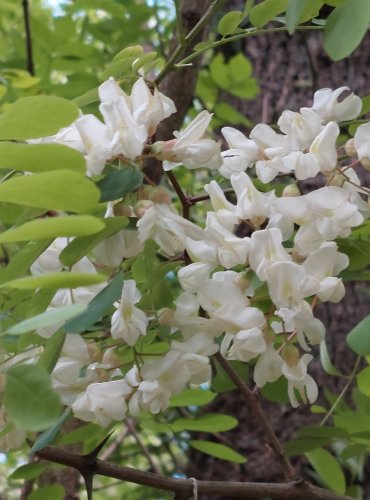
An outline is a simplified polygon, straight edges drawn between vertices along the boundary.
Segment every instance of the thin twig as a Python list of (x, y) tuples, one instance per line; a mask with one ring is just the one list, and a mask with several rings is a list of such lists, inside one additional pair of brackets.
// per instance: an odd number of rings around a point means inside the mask
[(352, 383), (356, 374), (357, 370), (358, 367), (361, 360), (361, 356), (358, 356), (351, 374), (346, 384), (332, 406), (329, 411), (325, 416), (320, 423), (320, 426), (324, 426), (327, 421), (331, 416), (340, 402), (343, 398), (348, 389)]
[(178, 45), (168, 60), (167, 63), (163, 69), (157, 76), (154, 80), (154, 83), (158, 85), (166, 75), (170, 71), (172, 70), (181, 54), (185, 51), (186, 48), (208, 22), (214, 11), (220, 2), (220, 0), (214, 0), (199, 21), (187, 35), (180, 39)]
[(174, 189), (179, 198), (182, 208), (182, 214), (184, 218), (189, 220), (190, 216), (190, 208), (192, 204), (189, 197), (185, 194), (180, 185), (175, 175), (172, 171), (167, 171), (166, 174)]
[[(149, 472), (145, 472), (128, 467), (96, 459), (93, 463), (87, 458), (73, 453), (64, 449), (48, 446), (36, 453), (39, 458), (77, 469), (81, 473), (92, 470), (94, 474), (118, 479), (137, 484), (153, 487), (161, 490), (174, 492), (178, 494), (186, 494), (190, 497), (193, 491), (193, 482), (188, 479), (176, 479)], [(310, 484), (300, 479), (284, 483), (264, 483), (217, 481), (197, 481), (197, 487), (199, 495), (206, 493), (223, 496), (227, 498), (264, 498), (268, 497), (273, 499), (282, 498), (298, 500), (351, 500), (351, 497), (336, 494)]]
[(29, 7), (28, 0), (22, 0), (24, 19), (26, 39), (27, 66), (28, 72), (33, 76), (35, 76), (33, 57), (31, 30)]
[(283, 469), (284, 475), (287, 480), (292, 479), (296, 476), (296, 472), (284, 451), (283, 447), (273, 430), (256, 396), (253, 392), (244, 382), (234, 370), (228, 362), (220, 353), (216, 353), (215, 358), (227, 374), (235, 384), (247, 402), (251, 411), (254, 415), (267, 440), (268, 444), (278, 457), (281, 463)]
[(120, 446), (127, 435), (129, 431), (127, 428), (122, 430), (122, 431), (110, 445), (109, 447), (108, 447), (102, 452), (101, 457), (102, 460), (106, 460), (110, 458), (111, 456), (117, 449)]
[(134, 421), (126, 418), (125, 423), (127, 427), (147, 459), (149, 463), (151, 469), (158, 474), (161, 474), (161, 471), (157, 464), (154, 461), (148, 449), (145, 445), (141, 440), (137, 432), (136, 431)]

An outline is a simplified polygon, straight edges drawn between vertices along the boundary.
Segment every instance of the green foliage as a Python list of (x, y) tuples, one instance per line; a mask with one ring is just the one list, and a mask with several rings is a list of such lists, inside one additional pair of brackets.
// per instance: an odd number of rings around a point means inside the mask
[(45, 431), (39, 436), (38, 436), (31, 449), (31, 454), (33, 454), (40, 450), (54, 441), (54, 440), (60, 431), (63, 425), (70, 415), (71, 411), (67, 408), (62, 415), (56, 423), (51, 427)]
[(223, 16), (219, 22), (217, 28), (219, 33), (224, 37), (231, 34), (235, 32), (237, 28), (242, 21), (244, 17), (243, 13), (239, 11), (230, 11)]
[(4, 397), (4, 405), (9, 416), (16, 425), (25, 430), (30, 431), (40, 431), (54, 424), (58, 419), (62, 410), (62, 406), (56, 393), (51, 389), (49, 376), (46, 370), (40, 366), (23, 364), (11, 367), (6, 374), (6, 383)]
[(79, 113), (77, 105), (70, 101), (54, 96), (33, 96), (20, 99), (8, 107), (0, 117), (0, 140), (24, 140), (37, 138), (55, 134), (62, 128), (70, 124), (78, 118)]
[(367, 31), (370, 20), (370, 3), (366, 0), (346, 0), (344, 3), (335, 8), (328, 18), (326, 28), (324, 34), (324, 45), (325, 49), (331, 58), (336, 61), (344, 58), (351, 54), (355, 48), (359, 45), (363, 37)]
[(213, 442), (209, 441), (197, 440), (191, 440), (189, 443), (190, 446), (195, 449), (204, 453), (220, 459), (240, 464), (246, 463), (247, 459), (237, 452), (231, 448), (223, 444)]
[(217, 414), (210, 414), (203, 415), (198, 418), (192, 419), (184, 418), (180, 418), (171, 423), (170, 428), (175, 432), (179, 432), (185, 430), (191, 431), (208, 432), (222, 432), (227, 431), (232, 429), (238, 425), (238, 420), (233, 417), (227, 415)]
[(31, 493), (28, 497), (29, 500), (44, 500), (48, 498), (55, 500), (62, 500), (65, 496), (65, 491), (62, 485), (52, 485), (50, 486), (44, 486), (39, 488)]
[(0, 169), (10, 169), (35, 173), (44, 172), (61, 169), (75, 171), (84, 174), (86, 170), (86, 165), (83, 156), (77, 151), (64, 145), (56, 144), (24, 144), (4, 141), (0, 143)]
[(180, 394), (172, 396), (170, 400), (170, 407), (176, 407), (201, 406), (209, 403), (215, 399), (216, 394), (211, 391), (207, 390), (194, 388), (195, 389), (184, 389)]
[(360, 355), (365, 356), (370, 355), (370, 315), (365, 317), (362, 321), (355, 326), (347, 336), (346, 341), (350, 348), (356, 353)]
[(337, 461), (330, 453), (323, 449), (319, 449), (306, 453), (307, 458), (323, 482), (332, 490), (339, 494), (344, 494), (346, 489), (345, 477), (341, 468)]
[(10, 476), (9, 479), (13, 480), (17, 480), (22, 479), (29, 480), (37, 478), (45, 469), (45, 465), (39, 462), (34, 462), (28, 464), (22, 465), (15, 470)]
[(253, 25), (257, 27), (263, 26), (273, 19), (276, 16), (286, 11), (288, 4), (288, 0), (264, 0), (264, 1), (254, 6), (250, 11), (250, 19)]
[(43, 275), (20, 278), (7, 282), (0, 286), (5, 287), (14, 288), (18, 289), (31, 290), (42, 288), (56, 289), (61, 288), (76, 288), (82, 286), (86, 286), (98, 284), (105, 281), (105, 276), (101, 274), (94, 274), (72, 273), (63, 272), (59, 273), (52, 273)]
[(105, 177), (96, 183), (101, 192), (100, 202), (105, 202), (118, 199), (135, 190), (142, 184), (143, 178), (142, 173), (138, 170), (130, 168), (126, 168), (121, 170), (115, 171), (105, 176)]

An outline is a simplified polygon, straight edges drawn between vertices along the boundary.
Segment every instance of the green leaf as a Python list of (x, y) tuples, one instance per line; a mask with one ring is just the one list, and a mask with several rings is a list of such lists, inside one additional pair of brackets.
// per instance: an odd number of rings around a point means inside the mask
[(356, 378), (358, 387), (361, 392), (366, 395), (370, 397), (370, 366), (367, 367), (357, 374)]
[(346, 447), (346, 448), (341, 451), (341, 459), (346, 460), (351, 458), (360, 456), (364, 454), (369, 450), (369, 446), (361, 444), (353, 444)]
[(281, 376), (275, 382), (267, 383), (260, 389), (262, 396), (270, 401), (277, 402), (283, 404), (289, 403), (288, 388), (288, 383), (285, 377)]
[(179, 394), (171, 397), (169, 407), (178, 407), (201, 406), (207, 404), (214, 400), (217, 395), (213, 392), (208, 390), (204, 390), (199, 388), (193, 389), (185, 389)]
[(26, 289), (30, 290), (40, 288), (58, 289), (59, 288), (75, 288), (83, 286), (88, 286), (102, 283), (106, 280), (106, 276), (98, 273), (94, 274), (72, 273), (64, 272), (52, 273), (43, 275), (20, 278), (1, 284), (0, 286), (3, 287)]
[(56, 423), (51, 427), (45, 431), (39, 436), (38, 436), (31, 449), (30, 453), (31, 455), (37, 452), (52, 442), (53, 442), (56, 437), (60, 431), (64, 423), (70, 415), (72, 410), (66, 409), (62, 415)]
[(208, 441), (196, 440), (192, 440), (188, 443), (191, 447), (206, 454), (213, 456), (220, 459), (240, 464), (245, 463), (247, 459), (237, 452), (231, 448), (225, 445)]
[(64, 329), (67, 333), (81, 333), (87, 330), (97, 322), (112, 305), (117, 300), (120, 298), (122, 292), (123, 280), (123, 273), (119, 272), (110, 282), (110, 283), (93, 298), (88, 305), (86, 310), (81, 314), (72, 320), (69, 321), (65, 324)]
[(369, 95), (362, 98), (362, 106), (361, 115), (359, 116), (363, 115), (368, 114), (366, 113), (370, 112), (370, 95)]
[(360, 43), (367, 31), (370, 18), (370, 2), (367, 0), (348, 0), (339, 6), (329, 15), (324, 33), (324, 47), (329, 56), (335, 61), (340, 60), (350, 55), (353, 51)]
[(63, 307), (52, 309), (28, 319), (25, 320), (10, 328), (6, 333), (8, 334), (17, 335), (32, 331), (38, 328), (52, 326), (67, 320), (86, 310), (87, 306), (86, 304), (71, 304)]
[(78, 118), (79, 114), (78, 108), (76, 104), (60, 97), (39, 95), (39, 96), (23, 97), (8, 107), (4, 113), (0, 116), (0, 140), (19, 140), (20, 141), (48, 136), (54, 134), (71, 123)]
[(325, 341), (320, 342), (320, 359), (323, 369), (324, 367), (325, 372), (329, 374), (330, 375), (337, 376), (341, 376), (341, 373), (336, 369), (331, 360), (329, 355)]
[(264, 0), (263, 2), (253, 7), (250, 11), (250, 19), (253, 25), (257, 27), (262, 27), (270, 21), (276, 16), (286, 11), (288, 4), (288, 0)]
[(51, 240), (46, 241), (42, 240), (43, 241), (32, 241), (27, 244), (11, 258), (10, 263), (4, 268), (0, 270), (0, 283), (12, 280), (24, 275), (32, 264), (48, 247), (51, 243)]
[(247, 126), (251, 126), (252, 122), (242, 114), (237, 111), (234, 107), (225, 102), (221, 102), (215, 105), (214, 112), (216, 117), (226, 124), (236, 125), (241, 124)]
[(32, 462), (34, 463), (29, 463), (21, 466), (16, 469), (9, 477), (10, 480), (19, 480), (17, 479), (31, 480), (37, 478), (45, 469), (46, 465), (39, 462)]
[(288, 456), (292, 456), (301, 455), (302, 453), (309, 452), (325, 446), (330, 443), (330, 437), (315, 437), (317, 438), (309, 437), (301, 437), (303, 438), (294, 439), (286, 443), (284, 443), (283, 447), (285, 451)]
[(94, 88), (87, 91), (81, 95), (73, 99), (73, 102), (79, 106), (79, 107), (83, 107), (85, 106), (99, 101), (98, 88)]
[(305, 454), (310, 463), (325, 484), (333, 491), (339, 494), (344, 494), (346, 490), (346, 484), (343, 472), (338, 462), (330, 453), (323, 449), (319, 449), (312, 451)]
[(48, 372), (40, 366), (34, 365), (24, 364), (11, 367), (6, 374), (6, 381), (4, 397), (4, 405), (9, 417), (17, 426), (27, 431), (40, 431), (54, 424), (60, 416), (62, 408), (60, 401), (56, 393), (52, 390)]
[(98, 425), (93, 423), (89, 423), (71, 431), (59, 437), (58, 438), (57, 443), (63, 445), (71, 444), (85, 441), (89, 438), (99, 435), (99, 433), (103, 429)]
[(54, 333), (52, 337), (47, 341), (36, 365), (46, 369), (48, 373), (52, 372), (59, 358), (65, 341), (66, 335), (65, 331), (59, 330), (58, 332)]
[(216, 414), (207, 414), (197, 418), (193, 419), (187, 418), (180, 418), (174, 421), (170, 424), (170, 428), (175, 432), (180, 432), (184, 430), (204, 432), (222, 432), (227, 431), (232, 429), (238, 425), (238, 420), (228, 415)]
[(105, 227), (100, 231), (90, 236), (85, 236), (77, 237), (66, 246), (62, 251), (59, 257), (60, 261), (65, 265), (69, 267), (73, 265), (94, 249), (99, 243), (126, 227), (128, 223), (128, 218), (120, 216), (112, 217), (104, 219)]
[(45, 486), (38, 489), (34, 491), (29, 495), (27, 500), (44, 500), (48, 499), (57, 500), (63, 500), (65, 497), (65, 492), (64, 488), (60, 485), (53, 485), (49, 486)]
[[(234, 383), (223, 369), (219, 363), (215, 361), (216, 371), (217, 369), (216, 375), (213, 380), (212, 390), (218, 393), (225, 392), (233, 389), (236, 387)], [(248, 375), (248, 366), (244, 363), (237, 361), (231, 361), (230, 364), (233, 369), (242, 379), (242, 380), (246, 380)]]
[(61, 169), (70, 170), (84, 174), (86, 170), (86, 163), (83, 155), (79, 152), (69, 147), (59, 144), (23, 144), (11, 142), (0, 142), (0, 169), (11, 169), (19, 171), (26, 171), (34, 173)]
[(311, 425), (309, 426), (305, 426), (298, 430), (298, 434), (302, 437), (323, 438), (340, 439), (344, 439), (348, 438), (348, 433), (344, 429), (336, 427), (331, 427)]
[(346, 341), (349, 346), (356, 354), (364, 356), (370, 355), (370, 315), (368, 315), (353, 328), (346, 338)]
[(53, 217), (37, 219), (26, 223), (19, 227), (15, 228), (0, 234), (0, 243), (11, 242), (46, 239), (53, 239), (57, 237), (78, 236), (96, 233), (102, 230), (105, 226), (104, 222), (100, 219), (88, 215), (76, 216), (72, 216), (66, 217)]
[(0, 184), (0, 201), (23, 205), (75, 212), (82, 212), (91, 208), (97, 204), (99, 200), (99, 192), (92, 182), (79, 173), (66, 170), (58, 170), (51, 172), (46, 172), (33, 175), (18, 176)]
[(334, 416), (335, 427), (340, 427), (348, 431), (348, 433), (352, 435), (352, 434), (362, 432), (369, 432), (369, 415), (368, 413), (356, 411), (357, 412), (349, 411), (342, 411)]
[(288, 29), (288, 32), (291, 36), (300, 22), (300, 20), (307, 5), (311, 3), (312, 0), (289, 0), (289, 2), (286, 14), (286, 25)]
[(220, 34), (224, 37), (234, 32), (239, 25), (242, 21), (244, 16), (243, 17), (243, 12), (237, 11), (230, 11), (223, 16), (219, 22), (217, 29)]
[(130, 168), (126, 168), (121, 170), (114, 171), (96, 183), (101, 192), (100, 202), (105, 202), (119, 199), (123, 197), (127, 194), (133, 191), (141, 185), (143, 180), (143, 174), (138, 170)]

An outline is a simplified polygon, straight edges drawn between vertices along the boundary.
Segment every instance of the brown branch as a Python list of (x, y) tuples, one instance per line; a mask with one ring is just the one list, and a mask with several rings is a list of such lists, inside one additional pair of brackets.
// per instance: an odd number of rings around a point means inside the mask
[(26, 42), (27, 64), (27, 69), (29, 73), (33, 76), (35, 75), (33, 57), (31, 30), (30, 20), (29, 5), (28, 0), (22, 0), (23, 11), (25, 27)]
[(215, 354), (215, 358), (237, 387), (244, 398), (247, 402), (251, 411), (255, 417), (266, 438), (268, 444), (278, 457), (282, 466), (285, 478), (289, 480), (296, 477), (296, 472), (284, 451), (283, 447), (272, 428), (256, 396), (233, 369), (226, 359), (219, 353)]
[(184, 192), (181, 187), (175, 175), (172, 171), (167, 171), (166, 174), (174, 189), (180, 201), (182, 208), (182, 215), (184, 218), (189, 220), (190, 214), (190, 208), (192, 205), (192, 203), (189, 198)]
[[(93, 462), (87, 458), (56, 447), (46, 447), (35, 454), (41, 459), (75, 468), (81, 473), (92, 472), (96, 474), (133, 483), (173, 492), (180, 496), (186, 495), (191, 496), (193, 491), (193, 482), (188, 479), (177, 479), (165, 477), (154, 473), (141, 471), (128, 467), (107, 462), (96, 459)], [(282, 498), (298, 500), (352, 500), (347, 496), (342, 496), (312, 485), (302, 480), (298, 480), (285, 483), (262, 483), (215, 481), (196, 481), (199, 495), (207, 493), (220, 495), (229, 498), (262, 498), (269, 497), (273, 499)]]

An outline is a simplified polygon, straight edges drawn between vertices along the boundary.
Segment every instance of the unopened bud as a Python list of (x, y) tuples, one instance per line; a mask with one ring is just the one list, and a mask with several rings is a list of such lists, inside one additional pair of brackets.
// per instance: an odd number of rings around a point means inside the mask
[(103, 365), (107, 365), (109, 367), (115, 367), (120, 365), (121, 361), (117, 353), (116, 352), (115, 348), (110, 348), (105, 351), (105, 352), (103, 356), (102, 363)]
[(348, 156), (353, 156), (356, 154), (356, 150), (354, 142), (354, 138), (350, 138), (346, 143), (344, 147), (345, 151)]
[(119, 203), (118, 203), (113, 206), (113, 212), (115, 216), (124, 216), (129, 217), (133, 216), (133, 211), (132, 207), (121, 202)]
[(148, 210), (152, 208), (154, 205), (153, 201), (147, 200), (141, 200), (134, 205), (133, 210), (135, 214), (138, 218), (142, 218)]
[(346, 177), (342, 174), (338, 172), (333, 175), (331, 173), (330, 177), (329, 182), (328, 184), (332, 186), (342, 187), (345, 181), (346, 181)]
[(164, 308), (159, 311), (158, 320), (159, 318), (159, 324), (164, 325), (170, 326), (173, 324), (173, 320), (175, 312), (173, 309), (169, 308)]
[(166, 204), (170, 205), (172, 201), (171, 196), (171, 194), (164, 188), (160, 186), (153, 188), (150, 194), (149, 199), (156, 203), (162, 204)]
[(151, 196), (152, 190), (153, 192), (153, 187), (148, 185), (142, 185), (138, 190), (138, 199), (141, 200), (149, 200)]
[(101, 359), (101, 353), (102, 355), (100, 348), (95, 344), (97, 343), (92, 342), (87, 345), (87, 347), (90, 359), (93, 362), (100, 361)]
[(299, 351), (296, 347), (291, 344), (286, 344), (288, 345), (285, 345), (281, 353), (281, 355), (284, 360), (287, 364), (287, 365), (291, 367), (297, 365), (299, 361)]
[(282, 196), (285, 197), (296, 197), (301, 195), (301, 193), (296, 183), (293, 183), (288, 185), (283, 189)]

